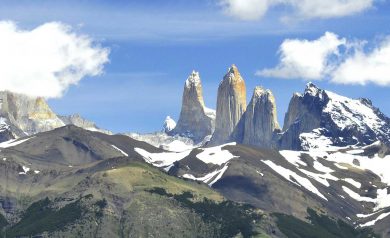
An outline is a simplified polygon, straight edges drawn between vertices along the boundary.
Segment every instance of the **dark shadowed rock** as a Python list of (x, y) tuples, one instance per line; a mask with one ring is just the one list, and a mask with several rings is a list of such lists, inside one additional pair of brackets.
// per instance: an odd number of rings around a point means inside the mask
[(373, 106), (369, 100), (359, 99), (350, 99), (325, 90), (320, 89), (313, 84), (309, 82), (303, 95), (295, 93), (291, 101), (285, 118), (284, 127), (284, 131), (281, 135), (279, 143), (281, 149), (306, 150), (313, 148), (323, 148), (331, 146), (344, 146), (357, 144), (368, 145), (373, 143), (378, 140), (388, 144), (390, 140), (390, 119)]
[(277, 115), (275, 99), (271, 91), (270, 90), (266, 90), (261, 87), (256, 87), (253, 94), (252, 98), (244, 114), (232, 137), (233, 140), (240, 143), (252, 145), (259, 147), (266, 148), (271, 148), (275, 147), (274, 139), (275, 133), (280, 131), (279, 125), (277, 121)]

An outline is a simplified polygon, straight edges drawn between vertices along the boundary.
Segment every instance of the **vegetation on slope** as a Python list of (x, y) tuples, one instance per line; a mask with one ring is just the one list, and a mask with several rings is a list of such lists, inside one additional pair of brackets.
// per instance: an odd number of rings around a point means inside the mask
[(217, 201), (222, 201), (224, 197), (203, 183), (192, 181), (187, 181), (167, 174), (156, 168), (144, 163), (136, 162), (130, 162), (128, 165), (103, 172), (99, 174), (107, 183), (116, 185), (116, 194), (127, 194), (130, 192), (142, 192), (158, 187), (164, 188), (168, 192), (174, 194), (180, 194), (186, 191), (190, 191), (194, 196), (195, 200), (206, 198)]
[(301, 220), (290, 215), (283, 214), (277, 213), (273, 214), (277, 219), (276, 223), (279, 229), (289, 238), (363, 238), (380, 237), (373, 233), (371, 229), (356, 229), (348, 224), (341, 220), (337, 220), (332, 219), (325, 215), (318, 215), (313, 209), (307, 209), (309, 216), (306, 218), (311, 222), (309, 223), (305, 222)]
[(7, 224), (8, 226), (8, 223), (5, 217), (0, 213), (0, 230), (2, 230)]
[(81, 218), (83, 211), (80, 205), (80, 200), (68, 204), (58, 210), (51, 207), (52, 202), (47, 198), (34, 203), (26, 210), (26, 211), (19, 222), (6, 230), (5, 233), (6, 237), (12, 237), (27, 236), (39, 234), (45, 231), (52, 231), (61, 230), (69, 224), (76, 221), (77, 219)]
[(164, 188), (155, 188), (150, 190), (151, 193), (160, 194), (158, 195), (169, 197), (175, 200), (183, 206), (192, 210), (201, 216), (204, 221), (208, 223), (214, 224), (215, 230), (214, 237), (233, 237), (240, 234), (244, 237), (252, 237), (259, 234), (254, 225), (260, 221), (263, 215), (253, 207), (249, 205), (236, 203), (230, 201), (216, 202), (206, 198), (202, 201), (196, 201), (190, 200), (193, 198), (193, 194), (188, 191), (178, 195), (168, 193)]

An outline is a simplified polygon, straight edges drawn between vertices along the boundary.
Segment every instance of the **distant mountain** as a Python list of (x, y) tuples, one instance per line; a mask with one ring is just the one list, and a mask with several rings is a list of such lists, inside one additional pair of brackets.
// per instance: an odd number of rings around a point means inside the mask
[(216, 119), (215, 126), (215, 130), (213, 134), (211, 139), (210, 144), (215, 145), (225, 143), (231, 140), (232, 134), (239, 122), (247, 107), (246, 102), (246, 89), (245, 82), (236, 66), (232, 65), (220, 83), (218, 88), (217, 101)]
[(75, 126), (83, 128), (87, 130), (101, 132), (107, 134), (112, 134), (112, 132), (111, 131), (99, 128), (94, 122), (87, 120), (82, 117), (78, 114), (72, 114), (74, 115), (66, 116), (58, 116), (64, 123), (66, 125), (75, 125)]
[(325, 90), (320, 89), (310, 82), (306, 88), (304, 94), (300, 94), (296, 93), (290, 101), (289, 108), (285, 118), (284, 127), (280, 142), (280, 148), (284, 149), (305, 150), (327, 148), (332, 146), (367, 145), (371, 144), (379, 140), (386, 144), (390, 145), (390, 119), (373, 106), (370, 100), (366, 99), (350, 99)]
[(169, 116), (167, 116), (165, 120), (163, 125), (162, 132), (168, 133), (172, 131), (176, 126), (176, 122)]
[(110, 133), (109, 131), (101, 130), (93, 123), (82, 118), (78, 115), (66, 116), (59, 116), (54, 113), (46, 102), (44, 98), (35, 98), (20, 94), (13, 93), (6, 91), (2, 91), (0, 94), (0, 141), (7, 141), (7, 140), (36, 134), (36, 133), (48, 131), (70, 124), (74, 124), (89, 130), (102, 131), (100, 132)]
[(262, 148), (277, 148), (275, 141), (278, 132), (280, 132), (280, 128), (277, 119), (277, 115), (275, 98), (270, 90), (265, 90), (264, 88), (257, 86), (254, 90), (252, 98), (238, 124), (234, 130), (231, 137), (231, 141), (234, 141), (238, 143), (252, 145)]
[(182, 106), (179, 120), (178, 120), (177, 124), (168, 134), (172, 135), (176, 135), (185, 136), (190, 138), (196, 143), (201, 142), (205, 137), (210, 135), (213, 133), (215, 125), (215, 112), (205, 106), (203, 96), (203, 92), (201, 80), (198, 72), (193, 71), (190, 75), (185, 82), (184, 87), (182, 101)]

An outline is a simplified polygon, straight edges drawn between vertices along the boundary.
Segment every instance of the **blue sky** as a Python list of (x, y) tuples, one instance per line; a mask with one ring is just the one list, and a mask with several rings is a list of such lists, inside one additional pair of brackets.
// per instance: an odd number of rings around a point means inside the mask
[[(272, 90), (276, 98), (279, 120), (281, 125), (290, 99), (293, 93), (303, 91), (307, 80), (299, 79), (282, 79), (273, 77), (255, 76), (258, 70), (275, 67), (279, 61), (278, 49), (285, 39), (301, 39), (314, 40), (320, 38), (327, 31), (352, 40), (357, 39), (370, 41), (373, 47), (390, 33), (390, 2), (383, 0), (374, 2), (374, 6), (361, 12), (342, 17), (301, 19), (292, 14), (288, 7), (280, 6), (269, 9), (263, 18), (248, 21), (229, 16), (217, 1), (193, 0), (105, 1), (0, 1), (0, 20), (12, 20), (25, 29), (32, 29), (46, 22), (57, 21), (70, 25), (75, 31), (88, 35), (105, 47), (110, 48), (109, 63), (105, 65), (103, 75), (94, 77), (85, 77), (77, 85), (69, 87), (63, 97), (49, 100), (50, 105), (58, 114), (68, 114), (77, 113), (96, 122), (100, 127), (117, 132), (149, 132), (160, 130), (165, 117), (170, 114), (177, 121), (180, 111), (182, 90), (185, 79), (193, 69), (200, 71), (206, 105), (211, 108), (215, 108), (217, 88), (228, 67), (233, 63), (237, 65), (246, 82), (249, 102), (253, 88), (257, 85), (261, 85)], [(327, 80), (317, 80), (313, 82), (321, 87), (354, 98), (367, 97), (386, 114), (390, 116), (390, 99), (389, 86), (381, 86), (371, 83), (364, 86), (336, 84)], [(282, 20), (284, 16), (289, 16), (289, 23)]]

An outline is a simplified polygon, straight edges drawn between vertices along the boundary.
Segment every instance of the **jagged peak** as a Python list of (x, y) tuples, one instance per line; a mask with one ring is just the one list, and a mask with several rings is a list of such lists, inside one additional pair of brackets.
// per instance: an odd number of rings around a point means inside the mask
[(230, 66), (226, 75), (225, 74), (223, 81), (226, 80), (234, 80), (238, 81), (243, 80), (239, 71), (236, 65), (234, 64), (232, 64), (231, 67)]
[(199, 86), (197, 85), (201, 84), (200, 76), (199, 72), (198, 72), (194, 70), (193, 70), (189, 76), (186, 81), (186, 87), (188, 88), (192, 86)]
[(176, 126), (176, 122), (169, 116), (167, 116), (164, 122), (163, 128), (163, 132), (167, 132), (165, 133), (172, 131)]
[(268, 89), (266, 89), (261, 86), (256, 86), (254, 90), (253, 97), (257, 98), (262, 96), (263, 95), (272, 95), (272, 91)]
[(310, 82), (306, 84), (305, 93), (306, 94), (308, 94), (314, 96), (318, 95), (318, 94), (321, 89), (318, 88), (314, 83)]

